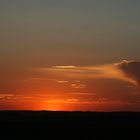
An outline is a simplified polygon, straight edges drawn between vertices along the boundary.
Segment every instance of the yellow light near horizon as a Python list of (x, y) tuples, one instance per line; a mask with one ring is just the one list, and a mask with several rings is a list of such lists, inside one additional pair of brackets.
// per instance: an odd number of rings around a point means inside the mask
[(46, 106), (46, 110), (55, 111), (64, 111), (65, 109), (64, 104), (60, 103), (48, 103)]

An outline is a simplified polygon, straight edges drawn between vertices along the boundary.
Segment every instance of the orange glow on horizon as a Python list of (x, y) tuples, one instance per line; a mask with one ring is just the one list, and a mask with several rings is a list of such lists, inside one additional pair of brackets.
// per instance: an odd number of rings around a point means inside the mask
[(46, 110), (53, 111), (65, 111), (66, 109), (64, 104), (56, 103), (50, 103), (45, 105), (46, 107), (45, 106)]

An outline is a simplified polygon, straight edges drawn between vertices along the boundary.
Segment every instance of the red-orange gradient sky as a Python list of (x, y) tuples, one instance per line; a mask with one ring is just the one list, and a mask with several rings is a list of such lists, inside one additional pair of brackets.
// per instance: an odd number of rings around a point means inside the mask
[(140, 104), (139, 100), (140, 96), (139, 81), (140, 76), (139, 72), (140, 68), (140, 62), (131, 61), (123, 60), (122, 62), (116, 63), (100, 65), (92, 66), (61, 66), (43, 67), (33, 68), (28, 71), (23, 77), (18, 76), (13, 78), (7, 82), (8, 81), (3, 82), (3, 90), (1, 87), (1, 91), (0, 98), (1, 104), (0, 109), (5, 110), (39, 110), (77, 110), (88, 111), (86, 110), (95, 111), (131, 111), (139, 111)]
[(0, 1), (0, 85), (0, 110), (62, 110), (69, 111), (73, 110), (90, 111), (140, 111), (140, 58), (139, 54), (140, 50), (140, 19), (140, 2), (136, 0), (131, 1), (127, 0), (119, 0), (115, 1), (111, 0), (106, 1), (102, 0), (70, 0), (72, 1), (62, 0), (57, 1), (55, 0), (48, 1), (40, 0), (25, 0), (23, 1)]

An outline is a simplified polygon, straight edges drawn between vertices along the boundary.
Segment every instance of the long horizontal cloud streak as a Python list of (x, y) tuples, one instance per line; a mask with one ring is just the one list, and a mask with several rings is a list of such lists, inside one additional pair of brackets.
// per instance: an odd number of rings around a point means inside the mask
[(139, 85), (140, 81), (140, 62), (130, 61), (124, 60), (118, 63), (109, 64), (94, 66), (54, 66), (50, 68), (38, 68), (37, 71), (44, 73), (50, 73), (48, 74), (55, 76), (59, 76), (57, 75), (67, 78), (72, 78), (87, 79), (104, 78), (109, 79), (113, 79), (125, 81), (135, 85)]

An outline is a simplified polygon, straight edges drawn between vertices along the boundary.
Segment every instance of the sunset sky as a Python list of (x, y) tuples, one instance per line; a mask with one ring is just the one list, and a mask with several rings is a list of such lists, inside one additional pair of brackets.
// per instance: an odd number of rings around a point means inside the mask
[(73, 110), (90, 111), (140, 111), (140, 0), (11, 0), (0, 0), (0, 110), (62, 110), (69, 111)]

